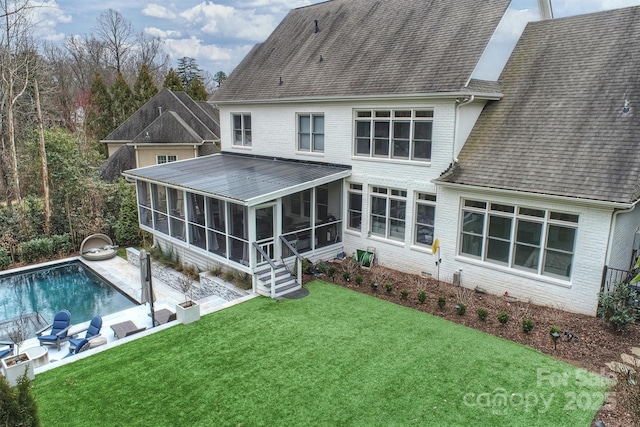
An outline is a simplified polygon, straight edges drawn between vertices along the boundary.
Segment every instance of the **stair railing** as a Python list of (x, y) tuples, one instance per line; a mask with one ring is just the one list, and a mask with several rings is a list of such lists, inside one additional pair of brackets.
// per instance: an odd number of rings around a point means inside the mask
[(271, 289), (270, 287), (271, 298), (275, 298), (276, 292), (276, 287), (275, 272), (277, 267), (273, 261), (263, 249), (262, 247), (255, 242), (253, 242), (252, 245), (257, 251), (267, 262), (270, 266), (271, 280)]

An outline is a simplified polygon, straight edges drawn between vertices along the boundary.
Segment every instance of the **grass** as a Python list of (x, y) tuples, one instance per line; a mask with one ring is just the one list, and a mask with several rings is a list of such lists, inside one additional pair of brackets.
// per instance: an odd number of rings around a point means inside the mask
[(309, 283), (310, 296), (302, 299), (277, 301), (262, 297), (204, 317), (199, 322), (175, 327), (38, 375), (33, 384), (43, 426), (177, 425), (204, 426), (340, 425), (373, 426), (447, 425), (538, 426), (558, 425), (589, 426), (608, 389), (603, 379), (529, 349), (426, 314), (321, 282)]

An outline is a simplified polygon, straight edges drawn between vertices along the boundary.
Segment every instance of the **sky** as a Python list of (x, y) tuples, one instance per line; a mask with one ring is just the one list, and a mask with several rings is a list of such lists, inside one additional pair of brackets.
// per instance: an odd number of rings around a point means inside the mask
[[(120, 0), (34, 0), (34, 3), (42, 2), (45, 7), (37, 9), (38, 23), (37, 37), (62, 44), (67, 37), (78, 35), (90, 35), (94, 33), (98, 15), (110, 8), (116, 10), (132, 23), (135, 32), (141, 32), (160, 37), (164, 42), (164, 48), (171, 58), (171, 65), (175, 67), (177, 59), (185, 56), (195, 58), (200, 68), (213, 74), (220, 70), (229, 74), (255, 44), (264, 41), (284, 17), (290, 9), (317, 3), (324, 0), (213, 0), (209, 1), (187, 0), (164, 1)], [(563, 17), (623, 7), (640, 5), (640, 0), (551, 0), (555, 17)], [(527, 4), (532, 0), (514, 0), (515, 12), (525, 20), (527, 13), (526, 6), (515, 7), (516, 3)]]

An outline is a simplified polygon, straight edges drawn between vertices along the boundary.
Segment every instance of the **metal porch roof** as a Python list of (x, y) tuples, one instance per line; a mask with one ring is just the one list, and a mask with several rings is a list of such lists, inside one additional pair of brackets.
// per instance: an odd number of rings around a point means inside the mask
[(127, 177), (184, 189), (190, 191), (237, 201), (247, 205), (255, 205), (309, 188), (344, 178), (351, 174), (351, 167), (273, 158), (262, 158), (223, 153), (130, 170), (123, 173)]

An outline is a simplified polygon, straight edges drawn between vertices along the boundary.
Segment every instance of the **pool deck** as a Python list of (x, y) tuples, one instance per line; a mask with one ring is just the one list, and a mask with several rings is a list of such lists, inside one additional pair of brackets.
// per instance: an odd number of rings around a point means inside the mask
[[(177, 325), (178, 321), (172, 321), (159, 326), (153, 327), (150, 315), (149, 303), (104, 316), (101, 331), (101, 336), (107, 339), (107, 343), (98, 347), (84, 351), (76, 355), (63, 359), (69, 352), (69, 343), (62, 343), (61, 350), (57, 350), (55, 346), (45, 346), (48, 350), (48, 358), (49, 362), (34, 369), (35, 375), (112, 348)], [(94, 261), (80, 260), (102, 276), (139, 304), (141, 296), (141, 290), (140, 269), (120, 257), (116, 257), (108, 260)], [(183, 294), (162, 281), (154, 277), (152, 281), (155, 298), (154, 310), (168, 309), (175, 313), (177, 304), (185, 300)], [(208, 297), (197, 301), (200, 306), (201, 316), (232, 306), (256, 297), (257, 295), (250, 293), (245, 296), (231, 301), (215, 296)], [(119, 339), (114, 336), (111, 325), (131, 320), (139, 328), (147, 327), (144, 331)], [(81, 331), (78, 336), (83, 337), (89, 321), (78, 324), (73, 324), (73, 312), (72, 317), (72, 326), (69, 332)], [(40, 346), (36, 337), (27, 340), (20, 347), (21, 354), (26, 349)]]

